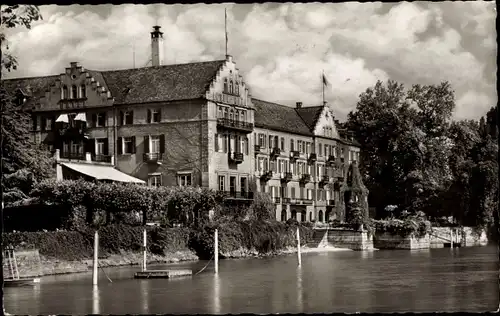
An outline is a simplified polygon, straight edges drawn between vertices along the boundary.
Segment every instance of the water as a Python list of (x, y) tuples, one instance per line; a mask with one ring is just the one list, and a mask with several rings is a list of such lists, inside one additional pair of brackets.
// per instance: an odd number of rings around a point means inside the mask
[[(212, 263), (201, 273), (191, 278), (172, 280), (135, 280), (132, 275), (140, 267), (107, 268), (106, 272), (113, 282), (109, 282), (100, 270), (99, 287), (93, 290), (91, 273), (43, 277), (39, 286), (18, 288), (5, 288), (4, 302), (8, 313), (18, 314), (150, 314), (181, 313), (185, 314), (244, 313), (314, 313), (337, 312), (466, 311), (484, 312), (497, 310), (499, 298), (498, 273), (498, 254), (496, 246), (483, 247), (434, 249), (421, 251), (397, 251), (306, 253), (302, 258), (302, 267), (298, 269), (296, 255), (262, 259), (220, 260), (219, 275), (215, 277)], [(198, 262), (168, 266), (180, 268), (192, 268), (194, 272), (199, 271), (207, 262)], [(149, 268), (164, 268), (167, 266), (157, 266)]]

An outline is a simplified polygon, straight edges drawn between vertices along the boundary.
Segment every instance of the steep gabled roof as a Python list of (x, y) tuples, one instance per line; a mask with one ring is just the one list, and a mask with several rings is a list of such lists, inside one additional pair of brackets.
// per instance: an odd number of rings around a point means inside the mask
[(148, 102), (167, 101), (194, 99), (204, 96), (211, 82), (215, 77), (220, 67), (224, 64), (224, 60), (215, 61), (170, 65), (164, 66), (101, 72), (108, 87), (117, 104), (128, 104)]
[(308, 127), (302, 119), (297, 113), (295, 108), (256, 99), (251, 99), (255, 107), (255, 126), (274, 130), (299, 134), (311, 136), (312, 135)]
[[(115, 104), (133, 104), (151, 102), (185, 100), (203, 97), (220, 68), (224, 64), (225, 60), (160, 66), (121, 70), (109, 71), (86, 70), (93, 78), (110, 91), (115, 100)], [(43, 92), (61, 76), (59, 75), (30, 78), (21, 78), (2, 80), (2, 85), (12, 94), (18, 88), (29, 95), (36, 97), (43, 96)]]
[(4, 80), (1, 81), (2, 88), (13, 97), (20, 91), (24, 95), (27, 97), (27, 101), (21, 107), (25, 109), (29, 109), (33, 107), (36, 100), (40, 97), (45, 95), (45, 92), (54, 81), (59, 78), (59, 75), (51, 75), (53, 76), (20, 78)]
[(296, 109), (296, 110), (298, 114), (306, 124), (311, 132), (313, 132), (319, 119), (321, 114), (324, 107), (325, 106), (315, 106), (311, 107), (304, 107)]

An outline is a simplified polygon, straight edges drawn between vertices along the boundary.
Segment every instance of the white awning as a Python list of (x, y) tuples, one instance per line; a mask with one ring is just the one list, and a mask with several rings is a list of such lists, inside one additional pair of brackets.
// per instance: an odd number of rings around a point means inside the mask
[(87, 121), (86, 118), (86, 114), (84, 113), (78, 113), (75, 118), (74, 120), (76, 121), (77, 120), (85, 122)]
[(56, 122), (62, 122), (69, 123), (69, 119), (67, 114), (62, 114), (57, 118)]
[(120, 182), (139, 183), (143, 184), (146, 182), (139, 179), (131, 176), (120, 171), (111, 166), (99, 165), (88, 164), (78, 163), (61, 163), (61, 165), (78, 172), (99, 180), (107, 180)]

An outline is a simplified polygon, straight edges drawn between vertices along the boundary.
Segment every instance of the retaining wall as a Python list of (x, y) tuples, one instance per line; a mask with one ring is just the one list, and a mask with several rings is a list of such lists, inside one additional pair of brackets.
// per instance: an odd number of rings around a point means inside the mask
[(373, 237), (366, 231), (359, 231), (343, 229), (328, 229), (327, 238), (327, 243), (333, 247), (342, 248), (348, 248), (354, 250), (373, 250)]
[(488, 244), (487, 232), (483, 229), (478, 230), (472, 227), (464, 227), (460, 228), (454, 227), (453, 228), (447, 227), (433, 227), (432, 232), (430, 238), (430, 246), (433, 248), (442, 248), (446, 244), (450, 244), (450, 232), (453, 231), (453, 243), (460, 243), (460, 247), (479, 246), (483, 246)]
[(418, 249), (430, 249), (430, 239), (429, 235), (419, 238), (412, 236), (403, 237), (398, 235), (394, 235), (389, 233), (376, 233), (373, 239), (373, 243), (375, 248), (380, 249), (411, 249), (409, 250)]

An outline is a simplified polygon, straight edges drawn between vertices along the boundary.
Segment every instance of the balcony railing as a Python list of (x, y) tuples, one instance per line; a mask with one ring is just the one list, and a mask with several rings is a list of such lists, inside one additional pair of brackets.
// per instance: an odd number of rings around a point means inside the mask
[(327, 165), (331, 166), (335, 165), (336, 161), (336, 157), (332, 155), (330, 155), (329, 157), (328, 155), (327, 161)]
[(317, 157), (316, 153), (311, 153), (308, 158), (308, 162), (311, 163), (313, 163), (317, 161)]
[(252, 132), (254, 127), (253, 123), (244, 122), (240, 121), (233, 120), (226, 118), (218, 118), (217, 121), (217, 125), (220, 127), (246, 132)]
[(309, 199), (299, 199), (291, 198), (290, 201), (291, 204), (296, 205), (312, 205), (313, 201)]
[(290, 204), (290, 200), (292, 200), (288, 197), (283, 197), (282, 200), (282, 204)]
[(254, 150), (255, 154), (256, 154), (260, 153), (261, 149), (261, 146), (259, 145), (254, 145)]
[(302, 174), (300, 181), (300, 182), (305, 183), (311, 182), (310, 181), (310, 174)]
[(335, 200), (330, 200), (332, 199), (328, 200), (327, 201), (327, 205), (330, 206), (335, 206)]
[(109, 155), (97, 154), (93, 156), (93, 161), (98, 162), (112, 163), (111, 162), (111, 157), (113, 156)]
[(231, 153), (230, 154), (230, 160), (235, 163), (238, 164), (243, 162), (244, 158), (243, 153), (235, 152)]
[(267, 182), (269, 180), (273, 177), (273, 172), (271, 171), (266, 171), (262, 174), (261, 178), (261, 181)]
[(162, 154), (160, 153), (144, 153), (143, 156), (144, 161), (147, 162), (157, 162), (162, 160)]
[(61, 152), (60, 154), (60, 158), (72, 160), (86, 160), (86, 156), (85, 153), (79, 153), (65, 152)]
[(276, 147), (274, 148), (273, 148), (271, 152), (271, 156), (275, 158), (276, 157), (280, 155), (281, 153), (281, 152), (280, 148)]
[(281, 178), (281, 181), (287, 183), (292, 180), (293, 176), (291, 172), (287, 172), (283, 173), (283, 174)]
[(279, 197), (274, 197), (274, 203), (279, 204), (281, 203), (281, 198)]
[(290, 152), (290, 160), (294, 161), (295, 160), (299, 158), (300, 156), (300, 152), (298, 151), (294, 151), (296, 150)]
[(221, 193), (225, 196), (226, 199), (233, 199), (252, 200), (254, 197), (253, 192), (237, 191), (218, 191)]

